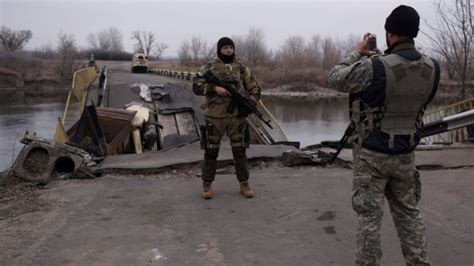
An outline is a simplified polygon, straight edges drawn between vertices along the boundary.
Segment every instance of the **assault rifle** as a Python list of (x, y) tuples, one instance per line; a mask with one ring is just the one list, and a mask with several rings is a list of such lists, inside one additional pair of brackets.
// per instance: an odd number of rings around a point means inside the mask
[(339, 142), (339, 146), (335, 154), (328, 160), (328, 164), (332, 164), (336, 159), (346, 144), (350, 136), (352, 136), (352, 135), (354, 131), (353, 123), (351, 122), (346, 129), (343, 136)]
[[(422, 138), (431, 136), (468, 126), (474, 126), (474, 110), (470, 110), (464, 112), (449, 116), (445, 117), (440, 120), (435, 121), (427, 123), (424, 125), (421, 131), (421, 136)], [(347, 142), (349, 137), (353, 134), (354, 128), (351, 122), (346, 129), (344, 134), (339, 143), (339, 147), (335, 154), (328, 160), (328, 164), (332, 164), (336, 159), (339, 154)]]
[(204, 73), (201, 71), (197, 71), (197, 76), (205, 79), (207, 83), (214, 84), (214, 85), (222, 87), (229, 92), (232, 100), (237, 106), (240, 115), (247, 117), (248, 115), (253, 113), (271, 129), (274, 128), (270, 125), (271, 120), (266, 121), (263, 117), (262, 113), (259, 112), (255, 104), (251, 102), (246, 98), (239, 93), (234, 87), (234, 86), (229, 83), (222, 81), (217, 77), (209, 70)]

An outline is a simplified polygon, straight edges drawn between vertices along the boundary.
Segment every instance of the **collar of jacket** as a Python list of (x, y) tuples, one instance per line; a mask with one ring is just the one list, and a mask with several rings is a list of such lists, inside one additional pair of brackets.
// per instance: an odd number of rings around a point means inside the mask
[(401, 40), (393, 45), (391, 47), (384, 51), (385, 54), (390, 54), (400, 50), (409, 49), (415, 49), (415, 44), (413, 39), (403, 39), (405, 40)]
[(222, 61), (219, 57), (216, 57), (216, 60), (221, 63), (224, 64), (232, 64), (238, 62), (240, 62), (240, 60), (236, 55), (233, 60), (231, 61), (233, 62), (226, 63)]

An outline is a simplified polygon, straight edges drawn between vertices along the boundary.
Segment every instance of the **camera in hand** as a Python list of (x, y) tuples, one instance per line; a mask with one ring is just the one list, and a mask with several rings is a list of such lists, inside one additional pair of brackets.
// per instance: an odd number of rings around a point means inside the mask
[(369, 51), (375, 51), (373, 50), (377, 49), (376, 35), (375, 34), (371, 34), (368, 38), (369, 42), (369, 48), (368, 46)]

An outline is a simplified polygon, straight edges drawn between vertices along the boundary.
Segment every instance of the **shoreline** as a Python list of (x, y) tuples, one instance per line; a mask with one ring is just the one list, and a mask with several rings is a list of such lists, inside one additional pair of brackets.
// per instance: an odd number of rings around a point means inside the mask
[(61, 84), (54, 81), (44, 80), (46, 81), (40, 81), (30, 82), (17, 86), (9, 84), (0, 84), (0, 103), (15, 103), (22, 102), (29, 99), (61, 99), (66, 98), (70, 90), (70, 85)]
[[(66, 84), (62, 84), (51, 80), (41, 80), (37, 81), (31, 81), (18, 85), (8, 84), (4, 82), (0, 82), (0, 103), (20, 102), (26, 99), (59, 99), (67, 96), (70, 90), (70, 85)], [(316, 100), (327, 99), (348, 100), (348, 93), (338, 91), (333, 89), (322, 87), (312, 84), (302, 84), (298, 85), (281, 85), (271, 88), (262, 90), (262, 94), (263, 98), (271, 100), (318, 101)], [(458, 101), (454, 95), (446, 92), (439, 91), (431, 103), (436, 105), (445, 104), (451, 104)]]

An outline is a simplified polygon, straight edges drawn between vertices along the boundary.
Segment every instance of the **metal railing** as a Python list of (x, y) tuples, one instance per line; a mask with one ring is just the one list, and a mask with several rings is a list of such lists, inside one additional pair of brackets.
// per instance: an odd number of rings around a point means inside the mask
[(151, 68), (148, 72), (154, 74), (177, 79), (192, 81), (196, 76), (196, 73), (192, 72), (182, 71), (177, 71), (166, 69), (162, 69)]
[[(474, 97), (447, 106), (442, 108), (439, 108), (433, 111), (424, 114), (423, 120), (425, 124), (435, 121), (440, 120), (445, 117), (457, 114), (466, 111), (474, 109)], [(468, 140), (469, 136), (466, 127), (451, 131), (428, 137), (422, 139), (428, 144), (441, 143), (445, 144), (447, 143), (462, 142)]]
[[(88, 92), (90, 86), (95, 80), (97, 76), (96, 67), (87, 67), (74, 72), (73, 76), (72, 87), (68, 95), (64, 112), (62, 119), (58, 117), (58, 123), (55, 134), (54, 140), (58, 142), (64, 143), (68, 141), (67, 132), (66, 134), (65, 125), (66, 121), (77, 121), (82, 113), (84, 109), (86, 103)], [(73, 113), (78, 116), (73, 118), (69, 117)], [(73, 108), (78, 108), (77, 113), (72, 110)], [(75, 100), (73, 103), (73, 98)], [(76, 104), (72, 104), (75, 102)]]

